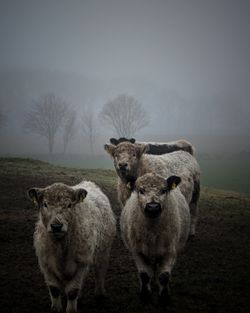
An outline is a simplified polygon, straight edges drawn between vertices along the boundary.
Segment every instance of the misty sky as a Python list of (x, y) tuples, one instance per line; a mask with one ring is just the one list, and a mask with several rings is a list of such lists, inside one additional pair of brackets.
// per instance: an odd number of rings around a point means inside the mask
[[(120, 85), (124, 85), (124, 92), (132, 92), (144, 102), (147, 108), (154, 110), (155, 102), (160, 111), (152, 113), (154, 117), (151, 127), (158, 128), (156, 121), (158, 115), (162, 124), (163, 120), (161, 115), (164, 104), (163, 98), (169, 97), (173, 104), (181, 99), (194, 110), (191, 115), (199, 108), (206, 119), (207, 106), (221, 99), (218, 113), (214, 104), (215, 116), (221, 116), (220, 121), (240, 133), (249, 134), (250, 62), (250, 1), (208, 0), (137, 0), (61, 1), (54, 0), (6, 1), (0, 0), (0, 69), (17, 68), (46, 69), (74, 73), (82, 76), (100, 80), (114, 86), (114, 90), (121, 90)], [(135, 90), (131, 86), (135, 80), (142, 83), (145, 93)], [(202, 122), (195, 120), (195, 115), (191, 120), (193, 124), (202, 126)], [(217, 120), (211, 125), (215, 131), (219, 126)]]

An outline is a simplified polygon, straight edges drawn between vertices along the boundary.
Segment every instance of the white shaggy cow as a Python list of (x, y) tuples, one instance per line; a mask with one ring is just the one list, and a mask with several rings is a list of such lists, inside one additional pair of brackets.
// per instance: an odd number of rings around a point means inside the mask
[(141, 286), (140, 295), (145, 300), (149, 299), (151, 291), (150, 281), (155, 278), (158, 283), (160, 297), (160, 301), (167, 302), (169, 298), (169, 282), (172, 270), (175, 263), (178, 251), (183, 248), (188, 237), (190, 222), (190, 217), (189, 208), (185, 198), (177, 186), (181, 180), (179, 176), (171, 176), (166, 179), (159, 175), (152, 173), (148, 173), (138, 178), (136, 182), (134, 191), (122, 211), (120, 221), (121, 232), (124, 243), (131, 253), (137, 266)]
[(65, 294), (67, 298), (67, 304), (66, 313), (72, 313), (77, 311), (77, 300), (79, 296), (84, 279), (88, 272), (91, 265), (95, 266), (94, 267), (96, 287), (95, 292), (98, 296), (104, 294), (104, 281), (106, 272), (108, 265), (111, 246), (116, 232), (116, 225), (115, 218), (108, 199), (103, 193), (98, 186), (91, 182), (83, 182), (78, 185), (71, 187), (61, 183), (56, 183), (45, 188), (31, 188), (28, 192), (29, 197), (36, 203), (39, 209), (39, 216), (34, 235), (34, 244), (40, 268), (50, 292), (52, 312), (62, 312), (62, 306), (61, 296)]
[(161, 155), (154, 155), (146, 154), (148, 147), (147, 145), (135, 144), (128, 142), (122, 142), (117, 145), (118, 146), (105, 144), (104, 148), (113, 158), (116, 171), (118, 175), (118, 198), (123, 207), (130, 196), (135, 182), (137, 178), (147, 173), (152, 172), (168, 177), (172, 175), (176, 175), (180, 176), (182, 181), (180, 185), (180, 189), (187, 201), (190, 207), (191, 219), (190, 235), (195, 235), (195, 227), (198, 211), (198, 203), (200, 191), (200, 168), (195, 158), (190, 153), (183, 151), (178, 151)]

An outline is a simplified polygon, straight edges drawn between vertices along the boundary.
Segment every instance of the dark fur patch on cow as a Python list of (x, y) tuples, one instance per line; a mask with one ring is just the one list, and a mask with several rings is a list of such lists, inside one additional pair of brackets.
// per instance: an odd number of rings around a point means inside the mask
[(135, 187), (135, 184), (137, 179), (135, 177), (129, 176), (127, 178), (126, 176), (127, 187), (129, 190), (134, 191)]
[(158, 145), (149, 143), (148, 145), (149, 147), (147, 153), (148, 154), (156, 155), (160, 155), (177, 151), (185, 151), (193, 155), (193, 151), (192, 147), (188, 145), (186, 146), (181, 147), (177, 145), (161, 144)]
[(160, 255), (156, 257), (155, 260), (155, 264), (158, 265), (162, 265), (162, 264), (164, 260), (164, 256)]
[(160, 155), (166, 153), (170, 153), (174, 151), (183, 150), (179, 147), (174, 145), (162, 144), (160, 145), (148, 144), (149, 148), (147, 152), (149, 154), (156, 155)]
[(142, 272), (140, 273), (140, 277), (142, 284), (143, 285), (147, 285), (149, 283), (150, 279), (150, 278), (146, 272)]
[(122, 142), (126, 142), (135, 143), (136, 140), (134, 138), (130, 138), (130, 139), (124, 137), (120, 137), (119, 139), (114, 138), (110, 138), (110, 143), (114, 145), (117, 145)]
[(50, 294), (51, 292), (52, 297), (57, 298), (60, 296), (60, 291), (57, 287), (53, 286), (49, 286)]
[(68, 300), (72, 301), (76, 299), (78, 295), (79, 291), (80, 290), (76, 288), (68, 292), (67, 296)]
[(147, 265), (150, 265), (151, 263), (150, 259), (146, 256), (144, 255), (146, 254), (140, 253), (139, 252), (139, 256), (142, 258), (143, 262)]
[(199, 181), (194, 181), (194, 188), (192, 196), (191, 203), (197, 203), (199, 199), (200, 195), (200, 181), (198, 180)]
[(159, 281), (162, 286), (167, 286), (169, 282), (170, 276), (169, 272), (164, 272), (160, 274), (159, 277)]

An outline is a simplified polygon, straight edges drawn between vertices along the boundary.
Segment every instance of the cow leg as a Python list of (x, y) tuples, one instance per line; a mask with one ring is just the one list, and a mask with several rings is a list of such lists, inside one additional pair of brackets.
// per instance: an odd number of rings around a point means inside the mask
[(53, 273), (47, 270), (48, 269), (41, 266), (40, 267), (44, 275), (45, 281), (48, 287), (51, 301), (51, 311), (54, 312), (61, 312), (63, 308), (62, 309), (61, 292), (61, 285), (59, 281)]
[(159, 275), (158, 279), (160, 288), (160, 295), (159, 293), (160, 298), (159, 298), (161, 303), (166, 304), (170, 302), (170, 288), (169, 284), (170, 280), (170, 273), (168, 272), (163, 272)]
[(167, 255), (167, 259), (164, 259), (158, 269), (158, 282), (159, 290), (160, 302), (165, 304), (169, 302), (170, 300), (170, 289), (169, 284), (172, 270), (175, 263), (176, 257), (176, 250), (172, 242), (173, 246), (170, 248), (166, 255)]
[(48, 286), (51, 300), (51, 311), (54, 312), (60, 312), (62, 311), (62, 307), (61, 294), (60, 290), (57, 286), (53, 285), (50, 285)]
[(137, 268), (139, 274), (140, 290), (140, 296), (143, 302), (149, 302), (151, 294), (151, 288), (150, 283), (154, 273), (152, 268), (146, 257), (142, 254), (138, 254), (134, 257)]
[(76, 272), (74, 276), (67, 284), (65, 288), (65, 292), (67, 297), (67, 303), (66, 312), (69, 313), (76, 313), (77, 311), (77, 302), (82, 286), (83, 281), (86, 276), (88, 272), (88, 266), (83, 267), (82, 265)]
[(105, 296), (105, 290), (104, 285), (105, 281), (105, 277), (108, 267), (109, 263), (109, 259), (111, 247), (108, 247), (105, 252), (103, 251), (102, 250), (102, 254), (96, 258), (94, 267), (95, 283), (95, 295), (96, 297), (100, 297)]
[(189, 205), (190, 209), (190, 218), (191, 216), (190, 225), (190, 231), (189, 235), (190, 237), (194, 237), (195, 235), (195, 229), (196, 223), (198, 216), (198, 203), (200, 195), (200, 181), (198, 180), (199, 181), (194, 181), (194, 188), (191, 201)]

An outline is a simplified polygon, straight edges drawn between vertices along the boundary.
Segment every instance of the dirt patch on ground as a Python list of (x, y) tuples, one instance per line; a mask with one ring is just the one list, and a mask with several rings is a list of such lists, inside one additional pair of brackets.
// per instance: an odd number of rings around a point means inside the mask
[[(172, 278), (172, 303), (165, 309), (154, 304), (144, 305), (139, 301), (137, 272), (132, 259), (121, 241), (119, 230), (113, 246), (106, 284), (108, 298), (100, 303), (94, 297), (94, 288), (93, 273), (89, 275), (84, 288), (83, 297), (79, 303), (79, 312), (149, 312), (177, 312), (192, 313), (201, 312), (246, 313), (250, 311), (249, 291), (250, 285), (250, 203), (249, 197), (234, 193), (224, 192), (208, 189), (203, 189), (200, 207), (200, 217), (197, 228), (197, 236), (194, 241), (188, 242), (186, 249), (179, 257)], [(48, 293), (38, 266), (33, 247), (33, 234), (37, 213), (25, 196), (26, 188), (33, 186), (43, 186), (59, 180), (66, 183), (73, 184), (81, 177), (91, 176), (102, 186), (110, 199), (118, 220), (120, 213), (120, 209), (116, 199), (115, 182), (115, 176), (101, 171), (96, 177), (94, 173), (83, 171), (64, 170), (49, 167), (41, 173), (28, 172), (11, 170), (8, 172), (5, 165), (5, 170), (0, 172), (0, 242), (1, 246), (0, 267), (0, 309), (2, 313), (11, 312), (15, 313), (34, 312), (50, 312), (50, 301)], [(22, 166), (18, 162), (14, 165), (18, 168)]]

